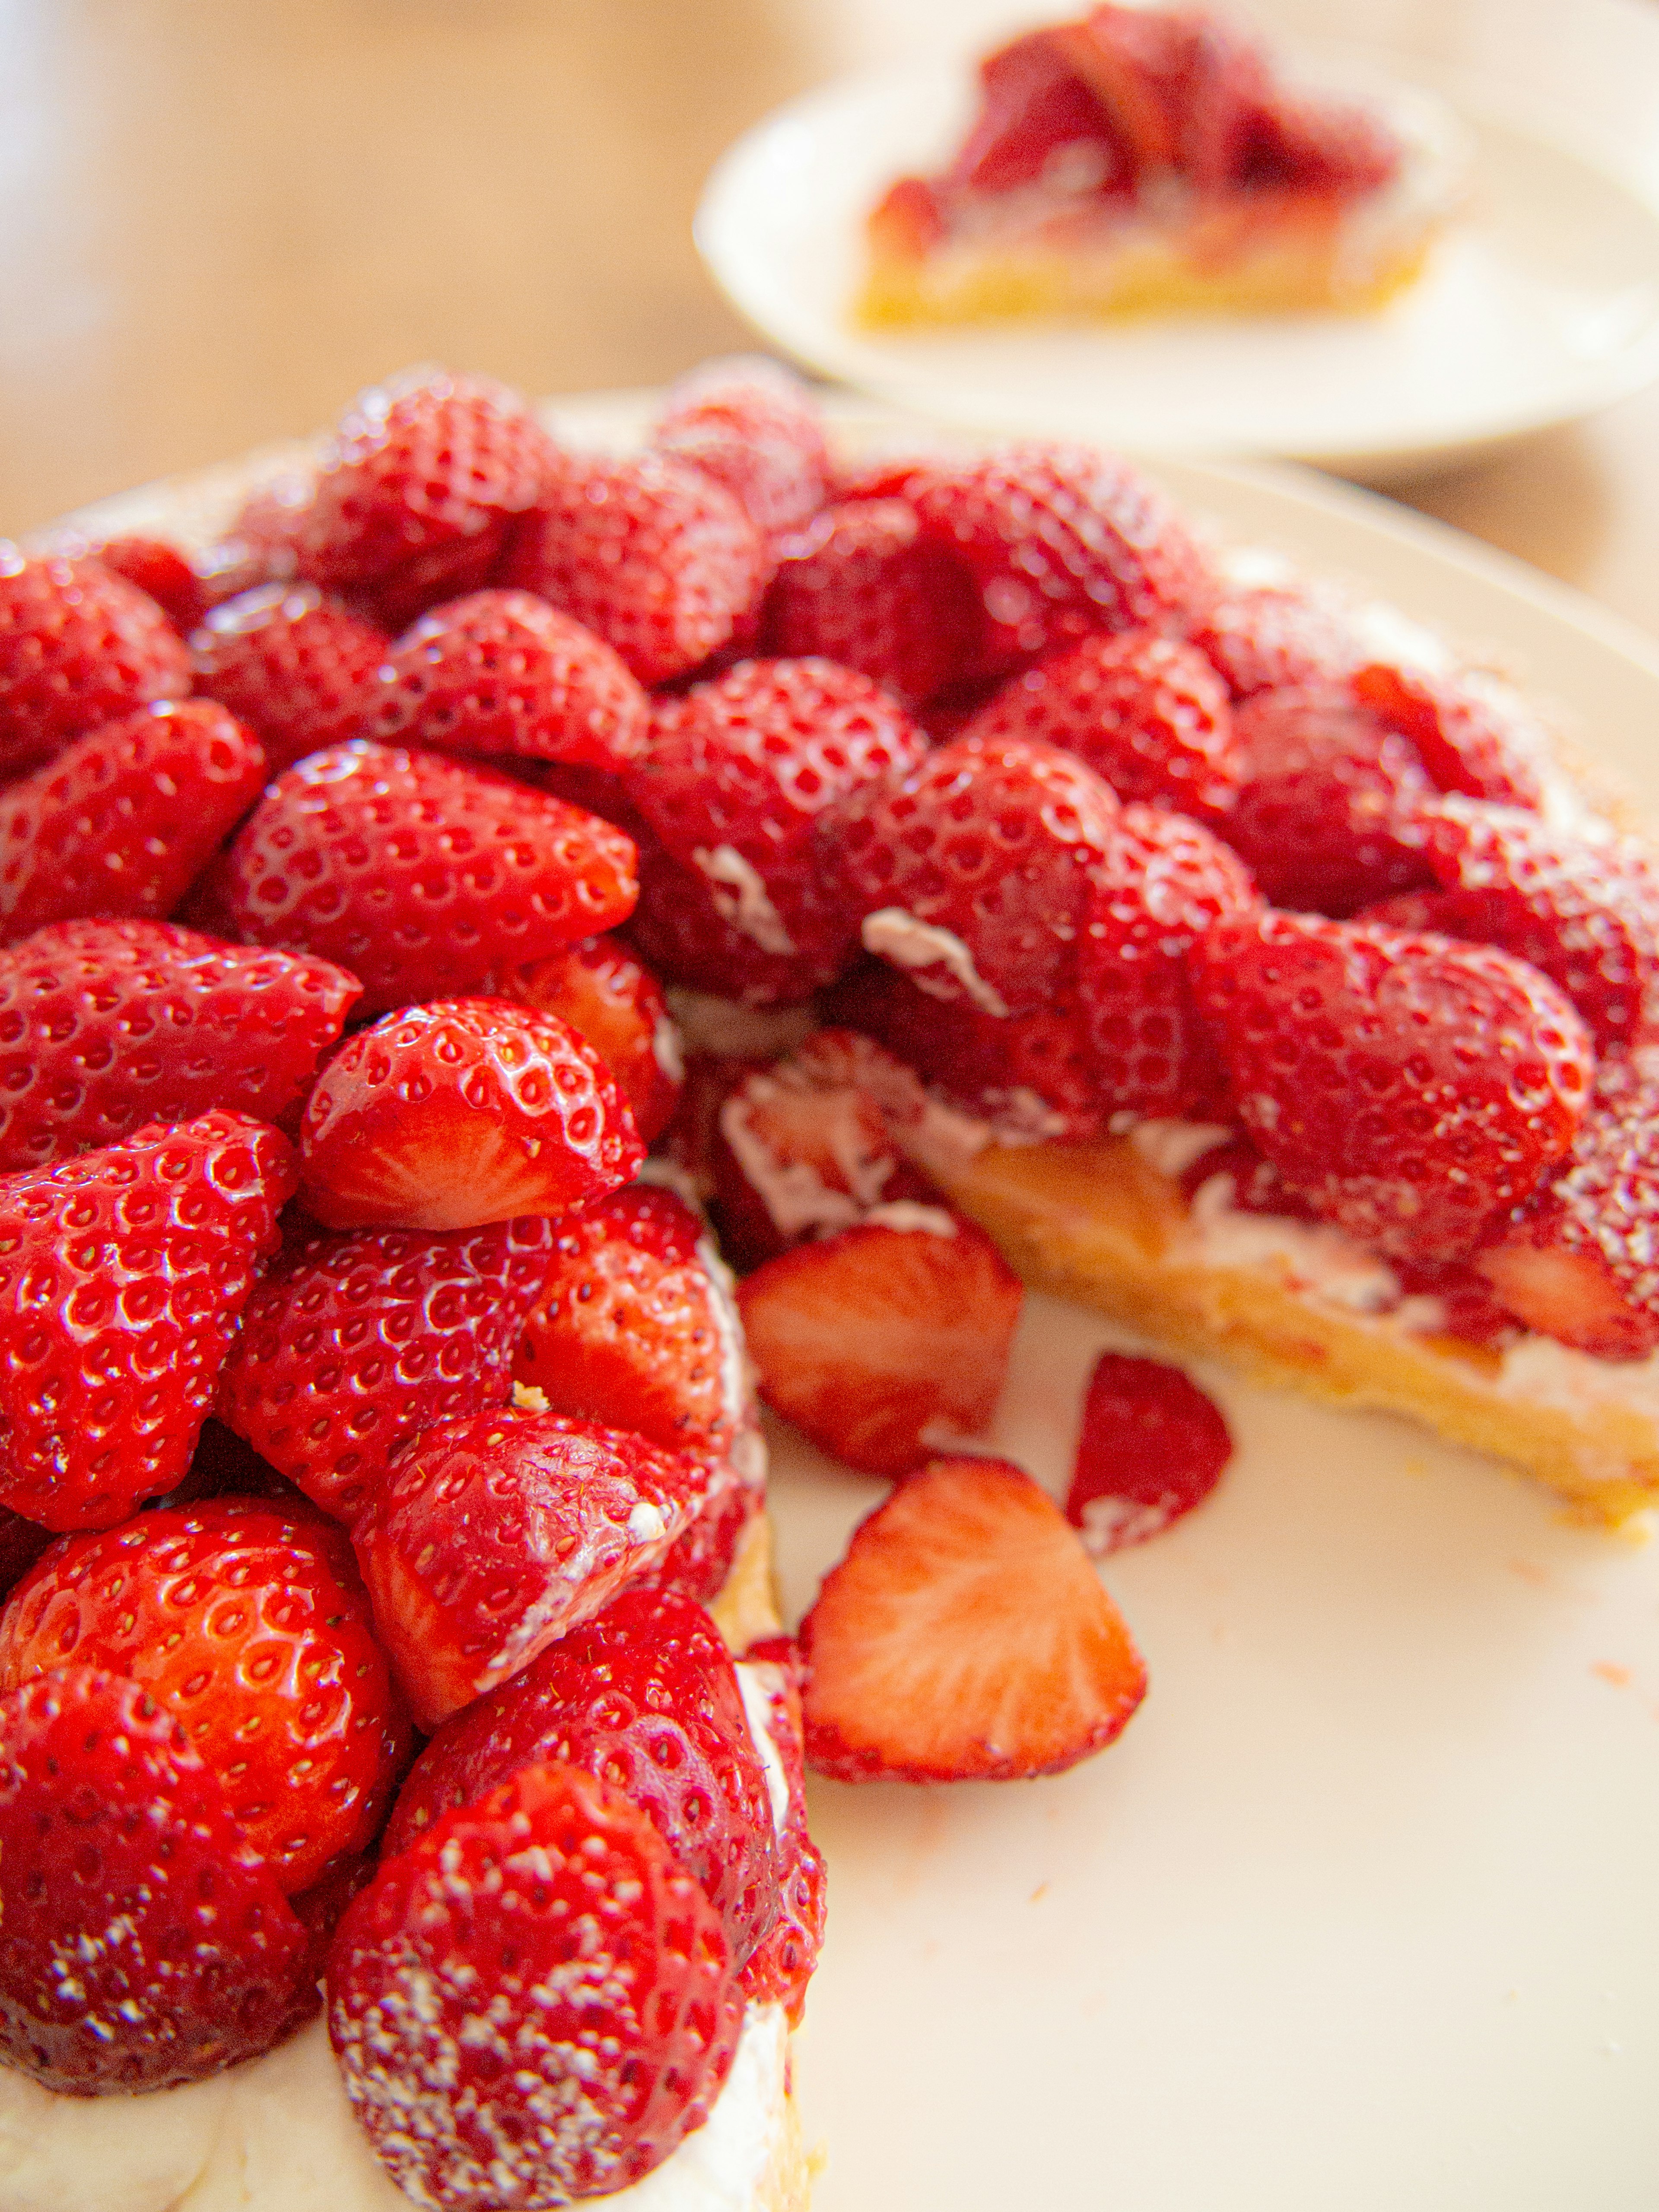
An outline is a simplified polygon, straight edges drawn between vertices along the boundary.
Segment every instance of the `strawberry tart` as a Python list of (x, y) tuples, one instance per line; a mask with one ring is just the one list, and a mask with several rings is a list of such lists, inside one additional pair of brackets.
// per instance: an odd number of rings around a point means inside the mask
[(866, 220), (866, 269), (855, 313), (866, 327), (949, 325), (1042, 317), (1085, 319), (1142, 312), (1374, 310), (1414, 281), (1462, 197), (1468, 160), (1455, 125), (1437, 103), (1397, 88), (1358, 97), (1290, 79), (1259, 42), (1223, 18), (1194, 9), (1103, 3), (1079, 18), (1027, 32), (981, 63), (979, 112), (945, 169), (895, 181)]

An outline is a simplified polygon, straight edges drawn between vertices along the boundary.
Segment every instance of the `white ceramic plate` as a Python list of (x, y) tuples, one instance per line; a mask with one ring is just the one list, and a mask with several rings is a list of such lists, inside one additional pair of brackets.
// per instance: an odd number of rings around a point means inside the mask
[[(1119, 1744), (1069, 1775), (1023, 1785), (812, 1787), (813, 1826), (831, 1863), (830, 1937), (810, 1996), (799, 2081), (808, 2133), (829, 2148), (815, 2212), (1653, 2212), (1659, 2185), (1659, 1550), (1564, 1523), (1547, 1497), (1391, 1418), (1341, 1413), (1252, 1389), (1200, 1364), (1239, 1443), (1224, 1484), (1204, 1510), (1106, 1572), (1151, 1666), (1151, 1696)], [(1659, 647), (1559, 586), (1384, 501), (1286, 468), (1169, 465), (1159, 471), (1188, 507), (1513, 656), (1539, 690), (1566, 706), (1591, 757), (1659, 811)], [(1032, 1297), (993, 1441), (1058, 1492), (1066, 1479), (1082, 1385), (1097, 1350), (1127, 1339), (1080, 1310)], [(842, 1470), (778, 1430), (774, 1497), (786, 1608), (796, 1619), (883, 1486)], [(635, 438), (654, 403), (639, 393), (556, 402), (550, 418), (571, 436), (613, 444)], [(135, 528), (179, 512), (177, 486), (110, 503), (101, 526)], [(837, 406), (848, 430), (890, 442), (905, 432), (872, 408)]]
[(847, 313), (860, 268), (863, 216), (896, 174), (934, 167), (958, 143), (975, 105), (971, 58), (895, 64), (840, 81), (799, 99), (749, 131), (716, 166), (697, 218), (696, 238), (712, 273), (740, 313), (770, 340), (815, 370), (890, 400), (960, 422), (1099, 438), (1140, 450), (1201, 454), (1291, 453), (1380, 479), (1467, 456), (1508, 437), (1585, 413), (1659, 374), (1659, 210), (1635, 177), (1617, 170), (1618, 143), (1517, 92), (1419, 61), (1394, 63), (1398, 77), (1450, 93), (1475, 142), (1474, 187), (1469, 214), (1437, 246), (1424, 279), (1381, 314), (1364, 317), (1154, 318), (1096, 326), (1028, 325), (918, 334), (860, 332)]

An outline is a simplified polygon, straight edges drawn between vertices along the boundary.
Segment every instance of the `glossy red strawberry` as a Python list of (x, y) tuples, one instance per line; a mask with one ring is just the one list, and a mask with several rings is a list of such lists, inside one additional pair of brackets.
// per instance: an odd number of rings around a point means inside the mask
[(94, 562), (26, 557), (0, 539), (0, 775), (9, 776), (47, 761), (69, 741), (158, 700), (182, 698), (191, 689), (190, 657), (165, 616), (149, 595)]
[(380, 1632), (418, 1723), (427, 1729), (514, 1674), (557, 1638), (603, 1608), (629, 1583), (647, 1575), (698, 1512), (713, 1476), (708, 1465), (597, 1425), (549, 1413), (479, 1413), (428, 1429), (401, 1452), (352, 1531)]
[(1218, 923), (1188, 956), (1195, 995), (1221, 1050), (1238, 1117), (1255, 1144), (1309, 1205), (1368, 1245), (1409, 1257), (1452, 1260), (1465, 1255), (1506, 1210), (1527, 1199), (1569, 1149), (1588, 1105), (1594, 1061), (1585, 1028), (1560, 992), (1538, 971), (1498, 951), (1316, 917), (1266, 913)]
[(861, 923), (864, 947), (904, 969), (923, 989), (945, 1000), (970, 1003), (992, 1017), (1029, 1014), (1051, 1001), (1065, 972), (1087, 899), (1090, 871), (1105, 851), (1118, 805), (1113, 793), (1083, 763), (1052, 747), (1012, 739), (985, 742), (965, 737), (930, 754), (919, 766), (858, 790), (825, 817), (819, 832), (830, 896)]
[(1298, 581), (1249, 585), (1220, 582), (1204, 601), (1191, 627), (1192, 641), (1216, 668), (1236, 700), (1262, 690), (1339, 685), (1346, 682), (1365, 653), (1354, 623), (1338, 602), (1316, 586)]
[(860, 672), (906, 701), (924, 701), (965, 672), (975, 660), (981, 618), (969, 570), (948, 550), (923, 538), (915, 508), (904, 499), (859, 499), (827, 507), (783, 543), (762, 617), (764, 650), (782, 656), (821, 656)]
[(416, 368), (361, 393), (345, 414), (323, 457), (299, 542), (302, 573), (331, 587), (384, 591), (396, 585), (412, 563), (455, 556), (482, 539), (497, 540), (507, 520), (537, 504), (560, 459), (552, 441), (516, 394), (486, 379)]
[(884, 1474), (901, 1474), (927, 1456), (926, 1432), (934, 1422), (971, 1434), (989, 1422), (1002, 1386), (1023, 1293), (1018, 1281), (981, 1230), (946, 1207), (910, 1209), (904, 1227), (881, 1221), (852, 1227), (768, 1261), (739, 1285), (738, 1302), (762, 1396), (822, 1448), (855, 1467)]
[(1085, 1020), (1096, 1095), (1103, 1111), (1200, 1118), (1220, 1104), (1224, 1082), (1213, 1046), (1192, 999), (1183, 956), (1216, 920), (1248, 914), (1259, 904), (1249, 872), (1235, 854), (1197, 823), (1149, 807), (1130, 805), (1112, 826), (1103, 856), (1095, 872), (1077, 951), (1078, 994)]
[(985, 619), (981, 659), (986, 670), (1017, 667), (1094, 630), (1178, 625), (1200, 592), (1204, 570), (1197, 548), (1167, 495), (1126, 461), (1089, 447), (1030, 443), (1006, 447), (959, 464), (937, 464), (906, 486), (927, 538), (954, 553), (974, 574)]
[(383, 1850), (388, 1857), (410, 1846), (446, 1812), (476, 1802), (530, 1765), (573, 1765), (619, 1791), (648, 1817), (681, 1866), (695, 1877), (720, 1916), (734, 1966), (741, 1967), (776, 1915), (778, 1869), (767, 1772), (752, 1741), (733, 1663), (713, 1622), (699, 1605), (672, 1593), (648, 1588), (625, 1592), (603, 1612), (548, 1647), (520, 1675), (447, 1721), (417, 1761), (398, 1799)]
[(123, 1140), (143, 1122), (186, 1122), (217, 1107), (278, 1123), (308, 1088), (321, 1055), (336, 1042), (359, 992), (356, 979), (326, 962), (226, 944), (166, 923), (132, 919), (55, 923), (0, 951), (0, 1175)]
[(644, 1156), (626, 1103), (603, 1061), (567, 1023), (506, 1000), (477, 998), (412, 1006), (358, 1032), (333, 1056), (311, 1091), (301, 1132), (301, 1200), (313, 1218), (333, 1228), (465, 1229), (529, 1214), (558, 1214), (583, 1205), (630, 1179)]
[(10, 1692), (67, 1662), (131, 1679), (180, 1722), (191, 1747), (218, 1778), (240, 1837), (271, 1869), (286, 1893), (307, 1889), (337, 1856), (366, 1849), (379, 1832), (408, 1747), (409, 1730), (372, 1630), (368, 1605), (346, 1534), (302, 1504), (295, 1511), (234, 1498), (143, 1512), (108, 1532), (69, 1538), (21, 1582), (0, 1620), (0, 1692)]
[(551, 1254), (551, 1227), (541, 1216), (442, 1236), (404, 1231), (293, 1233), (252, 1292), (219, 1381), (217, 1417), (328, 1513), (349, 1522), (362, 1510), (394, 1454), (424, 1430), (505, 1406), (511, 1394), (511, 1361), (519, 1331), (539, 1291)]
[(782, 2003), (791, 2027), (799, 2027), (804, 2014), (806, 1989), (819, 1958), (825, 1928), (827, 1882), (824, 1861), (808, 1834), (805, 1789), (805, 1758), (801, 1690), (804, 1671), (798, 1646), (792, 1639), (777, 1636), (748, 1649), (742, 1662), (744, 1680), (765, 1697), (766, 1729), (787, 1784), (787, 1801), (778, 1842), (780, 1866), (778, 1918), (742, 1967), (741, 1980), (745, 1997), (755, 2003)]
[(1097, 635), (1013, 678), (969, 721), (963, 734), (975, 738), (1034, 740), (1070, 750), (1096, 771), (1121, 799), (1159, 805), (1206, 819), (1226, 813), (1235, 799), (1242, 775), (1226, 689), (1209, 662), (1194, 647), (1146, 629)]
[(475, 1807), (448, 1814), (410, 1849), (389, 1860), (349, 1909), (336, 1936), (328, 1973), (330, 2033), (352, 2108), (395, 2185), (438, 2212), (481, 2212), (505, 2203), (553, 2204), (618, 2191), (652, 2171), (703, 2120), (731, 2066), (743, 2011), (718, 1917), (695, 1881), (678, 1869), (647, 1819), (621, 1795), (570, 1766), (534, 1766)]
[(800, 1000), (833, 977), (849, 959), (856, 919), (824, 892), (814, 826), (839, 802), (915, 767), (926, 755), (925, 738), (895, 702), (866, 678), (824, 660), (745, 661), (722, 678), (659, 708), (646, 757), (627, 776), (627, 794), (678, 871), (672, 919), (661, 917), (662, 887), (635, 918), (633, 934), (647, 960), (669, 981), (764, 1002)]
[(647, 696), (611, 647), (571, 617), (526, 591), (484, 590), (437, 605), (388, 648), (363, 714), (362, 733), (382, 741), (440, 747), (466, 754), (516, 756), (618, 771), (643, 750), (649, 712)]
[(1243, 775), (1236, 805), (1216, 826), (1253, 872), (1264, 896), (1275, 903), (1343, 916), (1383, 898), (1424, 885), (1432, 879), (1423, 849), (1422, 819), (1436, 796), (1410, 744), (1339, 691), (1312, 689), (1260, 691), (1238, 709), (1235, 725)]
[(151, 2090), (206, 2076), (275, 2045), (316, 2009), (317, 1960), (310, 1935), (237, 1828), (218, 1778), (190, 1746), (179, 1721), (136, 1684), (76, 1666), (41, 1676), (0, 1700), (0, 2045), (6, 2062), (51, 2089), (77, 2095)]
[(139, 1500), (167, 1492), (183, 1474), (258, 1267), (276, 1244), (276, 1217), (293, 1187), (292, 1149), (276, 1131), (237, 1115), (216, 1112), (168, 1130), (148, 1126), (125, 1142), (49, 1168), (27, 1170), (0, 1181), (0, 1502), (54, 1530), (108, 1527), (127, 1517)]
[(697, 1215), (670, 1190), (637, 1186), (617, 1191), (559, 1226), (541, 1298), (526, 1322), (514, 1363), (515, 1379), (541, 1390), (550, 1410), (638, 1434), (667, 1449), (731, 1449), (750, 1401), (740, 1331), (726, 1276)]
[(680, 1035), (655, 976), (617, 939), (604, 934), (568, 945), (538, 962), (491, 978), (490, 992), (566, 1021), (584, 1037), (610, 1069), (631, 1108), (641, 1142), (652, 1145), (673, 1116), (685, 1070)]
[(1361, 702), (1412, 741), (1431, 780), (1440, 790), (1522, 808), (1535, 808), (1542, 796), (1537, 763), (1547, 754), (1549, 740), (1520, 699), (1492, 679), (1474, 673), (1443, 675), (1401, 665), (1368, 661), (1352, 675), (1352, 690)]
[(607, 823), (482, 767), (465, 767), (435, 755), (360, 742), (310, 756), (271, 785), (233, 844), (215, 896), (238, 936), (338, 961), (362, 981), (364, 1013), (465, 991), (494, 969), (526, 963), (620, 921), (631, 911), (636, 892), (632, 843)]
[(1215, 1487), (1233, 1452), (1226, 1423), (1211, 1399), (1180, 1370), (1156, 1361), (1109, 1352), (1101, 1354), (1090, 1375), (1065, 1514), (1096, 1557), (1146, 1540), (1201, 1503)]
[(763, 356), (711, 361), (675, 383), (649, 438), (653, 449), (698, 469), (732, 492), (764, 539), (800, 528), (824, 504), (830, 460), (823, 420), (811, 393), (799, 379)]
[(143, 535), (126, 535), (88, 546), (88, 552), (101, 567), (135, 586), (159, 605), (174, 629), (186, 637), (202, 617), (208, 603), (201, 582), (186, 555), (175, 544)]
[(1649, 1050), (1602, 1065), (1593, 1102), (1565, 1163), (1538, 1194), (1472, 1262), (1512, 1314), (1528, 1327), (1602, 1359), (1644, 1359), (1659, 1346), (1659, 1060)]
[(1146, 1671), (1124, 1624), (1060, 1511), (1025, 1474), (999, 1459), (938, 1458), (905, 1481), (858, 1527), (843, 1560), (828, 1575), (800, 1632), (808, 1671), (804, 1700), (808, 1762), (846, 1781), (1002, 1779), (1060, 1771), (1112, 1741), (1145, 1695)]
[(537, 593), (611, 644), (640, 682), (651, 686), (689, 672), (726, 643), (757, 601), (768, 565), (761, 536), (733, 495), (702, 471), (673, 458), (649, 454), (614, 462), (594, 456), (567, 457), (538, 507), (516, 530), (499, 581)]
[(276, 582), (258, 586), (216, 605), (190, 640), (198, 690), (222, 702), (256, 732), (266, 750), (270, 777), (305, 756), (366, 733), (365, 717), (374, 693), (374, 678), (390, 647), (386, 632), (308, 583)]
[(172, 912), (264, 787), (267, 769), (262, 745), (229, 713), (210, 701), (162, 702), (71, 741), (50, 763), (9, 786), (0, 798), (0, 934), (11, 940), (51, 923), (86, 916), (143, 916), (158, 921)]

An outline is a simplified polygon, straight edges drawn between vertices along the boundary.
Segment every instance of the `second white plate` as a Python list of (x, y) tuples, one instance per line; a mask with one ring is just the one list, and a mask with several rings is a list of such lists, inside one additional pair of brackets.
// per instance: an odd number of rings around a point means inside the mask
[(1423, 280), (1381, 315), (1362, 317), (1164, 318), (1083, 327), (1039, 325), (912, 335), (858, 331), (847, 313), (860, 272), (864, 215), (893, 177), (948, 159), (974, 106), (972, 65), (965, 59), (878, 69), (822, 88), (777, 112), (732, 147), (712, 174), (696, 222), (696, 239), (711, 270), (736, 307), (766, 337), (811, 368), (892, 402), (970, 426), (1094, 437), (1146, 452), (1295, 455), (1379, 480), (1468, 456), (1499, 441), (1589, 411), (1659, 375), (1659, 210), (1566, 122), (1486, 89), (1459, 85), (1455, 104), (1475, 139), (1475, 190), (1468, 216), (1440, 245)]

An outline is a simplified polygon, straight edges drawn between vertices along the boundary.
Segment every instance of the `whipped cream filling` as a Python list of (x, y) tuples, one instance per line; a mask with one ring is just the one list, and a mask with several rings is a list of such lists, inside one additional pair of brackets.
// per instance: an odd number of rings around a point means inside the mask
[(731, 845), (723, 843), (712, 849), (695, 848), (692, 859), (706, 879), (717, 911), (728, 924), (747, 936), (765, 952), (781, 957), (792, 957), (797, 950), (757, 871)]
[(973, 1004), (994, 1018), (1006, 1018), (1009, 1008), (1000, 995), (978, 972), (969, 948), (959, 936), (944, 927), (924, 922), (905, 908), (890, 906), (869, 914), (862, 921), (860, 934), (865, 949), (908, 972), (918, 987), (942, 998), (954, 999), (957, 994), (928, 978), (928, 969), (943, 968)]

